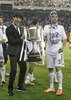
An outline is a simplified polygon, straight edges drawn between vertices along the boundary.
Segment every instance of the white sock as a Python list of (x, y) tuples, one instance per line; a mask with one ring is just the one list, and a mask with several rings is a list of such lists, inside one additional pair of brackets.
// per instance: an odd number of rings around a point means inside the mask
[(28, 79), (30, 80), (32, 76), (33, 75), (28, 73), (27, 77), (25, 78)]
[(54, 72), (50, 73), (49, 74), (49, 78), (50, 84), (50, 88), (54, 88)]
[(42, 63), (44, 66), (44, 56), (42, 56)]
[(58, 73), (57, 71), (58, 81), (58, 85), (59, 83), (58, 89), (62, 89), (62, 72), (61, 69)]
[(6, 82), (5, 81), (5, 67), (4, 65), (1, 69), (1, 71), (2, 81)]

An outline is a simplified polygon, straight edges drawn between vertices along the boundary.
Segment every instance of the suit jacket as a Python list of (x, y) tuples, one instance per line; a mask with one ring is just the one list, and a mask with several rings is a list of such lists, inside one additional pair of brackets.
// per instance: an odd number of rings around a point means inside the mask
[(23, 42), (22, 38), (21, 40), (21, 35), (19, 35), (19, 33), (15, 28), (12, 23), (6, 30), (6, 34), (8, 39), (8, 49), (7, 53), (10, 55), (18, 55), (19, 51), (20, 53), (21, 46)]

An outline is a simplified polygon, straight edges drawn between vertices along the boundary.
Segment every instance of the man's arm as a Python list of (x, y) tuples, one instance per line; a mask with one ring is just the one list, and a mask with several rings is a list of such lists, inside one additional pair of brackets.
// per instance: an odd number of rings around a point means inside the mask
[(62, 48), (59, 49), (59, 54), (61, 51), (62, 53), (66, 44), (67, 40), (68, 39), (64, 39), (63, 42)]
[(23, 35), (21, 38), (20, 36), (16, 38), (15, 37), (14, 35), (11, 27), (10, 27), (6, 29), (6, 35), (8, 39), (8, 41), (11, 45), (15, 46), (16, 45), (22, 44), (23, 41), (22, 37), (23, 39)]
[(64, 41), (63, 39), (63, 45), (62, 48), (63, 46), (63, 50), (66, 44), (67, 40), (66, 38)]

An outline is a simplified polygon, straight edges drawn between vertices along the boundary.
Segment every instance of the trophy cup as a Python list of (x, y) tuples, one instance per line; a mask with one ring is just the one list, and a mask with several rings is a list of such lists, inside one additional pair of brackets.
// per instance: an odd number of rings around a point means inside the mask
[(37, 28), (30, 28), (28, 31), (29, 35), (28, 33), (28, 41), (31, 41), (33, 46), (33, 47), (29, 54), (28, 53), (28, 57), (27, 61), (30, 62), (38, 62), (43, 60), (41, 60), (40, 53), (36, 50), (35, 50), (34, 46), (34, 42), (35, 42), (39, 39), (37, 31)]

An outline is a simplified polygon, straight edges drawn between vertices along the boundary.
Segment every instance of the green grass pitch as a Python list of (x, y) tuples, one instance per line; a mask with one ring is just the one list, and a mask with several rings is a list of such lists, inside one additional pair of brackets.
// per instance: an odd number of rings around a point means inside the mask
[[(65, 65), (62, 69), (63, 75), (63, 95), (59, 96), (56, 96), (55, 94), (57, 90), (58, 84), (55, 84), (55, 92), (51, 93), (47, 93), (49, 94), (42, 92), (49, 87), (48, 72), (46, 66), (47, 65), (39, 66), (38, 64), (35, 66), (34, 75), (36, 79), (34, 82), (35, 84), (35, 86), (31, 86), (27, 85), (29, 86), (25, 85), (25, 86), (28, 90), (28, 92), (24, 93), (26, 92), (18, 92), (16, 91), (18, 79), (19, 69), (18, 67), (16, 77), (14, 84), (14, 91), (15, 97), (11, 97), (7, 95), (8, 79), (8, 77), (6, 77), (6, 85), (4, 86), (0, 86), (0, 100), (71, 100), (71, 51), (68, 46), (69, 46), (68, 43), (67, 43), (65, 47), (64, 52)], [(8, 63), (6, 66), (6, 69), (8, 73), (10, 69), (9, 64), (9, 60)], [(0, 77), (0, 84), (1, 82), (1, 75)]]

